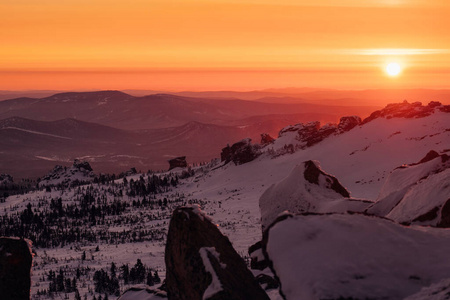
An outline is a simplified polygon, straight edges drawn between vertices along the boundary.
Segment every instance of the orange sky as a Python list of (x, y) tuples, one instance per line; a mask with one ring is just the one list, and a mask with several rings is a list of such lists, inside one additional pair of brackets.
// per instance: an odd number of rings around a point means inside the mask
[[(338, 88), (348, 89), (401, 87), (430, 88), (450, 88), (450, 1), (444, 0), (236, 0), (26, 0), (1, 0), (0, 5), (0, 90), (51, 89), (161, 89), (171, 90), (238, 89), (253, 89), (288, 86)], [(387, 77), (383, 69), (389, 61), (397, 61), (404, 69), (398, 77)]]

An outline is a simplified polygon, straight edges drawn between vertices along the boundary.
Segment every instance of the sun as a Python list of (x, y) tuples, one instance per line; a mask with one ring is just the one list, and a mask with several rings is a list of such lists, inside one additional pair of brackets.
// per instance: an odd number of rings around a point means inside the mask
[(402, 71), (402, 67), (396, 62), (392, 62), (387, 65), (385, 70), (388, 75), (392, 77), (398, 76), (401, 72)]

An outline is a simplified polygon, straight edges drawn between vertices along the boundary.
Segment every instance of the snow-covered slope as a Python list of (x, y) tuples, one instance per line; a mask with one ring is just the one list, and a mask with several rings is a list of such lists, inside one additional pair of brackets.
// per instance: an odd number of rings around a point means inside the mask
[[(422, 117), (393, 117), (392, 109), (388, 109), (388, 113), (380, 113), (379, 117), (356, 127), (347, 132), (339, 134), (332, 134), (317, 144), (305, 148), (305, 142), (301, 137), (304, 133), (303, 128), (300, 132), (295, 130), (291, 131), (282, 130), (283, 134), (272, 144), (265, 148), (268, 154), (274, 157), (295, 152), (290, 157), (301, 161), (310, 160), (320, 161), (322, 168), (339, 179), (342, 184), (350, 191), (354, 197), (361, 198), (377, 199), (379, 191), (385, 179), (393, 169), (404, 164), (410, 164), (418, 161), (433, 149), (439, 153), (443, 153), (445, 149), (450, 149), (450, 118), (448, 113), (436, 107), (430, 108), (424, 105), (427, 115)], [(413, 109), (417, 110), (418, 106), (411, 105)], [(401, 105), (399, 109), (405, 109)]]
[[(60, 218), (52, 217), (64, 213), (62, 220), (80, 232), (81, 240), (64, 244), (57, 240), (52, 240), (46, 248), (36, 248), (32, 293), (49, 288), (48, 271), (63, 268), (68, 276), (74, 276), (77, 266), (84, 270), (88, 265), (90, 269), (80, 280), (79, 289), (82, 297), (86, 294), (91, 298), (92, 285), (85, 284), (96, 270), (109, 268), (111, 263), (133, 265), (137, 258), (164, 277), (164, 238), (171, 212), (178, 205), (196, 203), (210, 216), (224, 234), (228, 236), (238, 253), (245, 257), (248, 247), (262, 239), (259, 200), (265, 191), (275, 183), (292, 180), (292, 194), (309, 187), (299, 185), (296, 167), (306, 161), (313, 160), (319, 161), (322, 169), (336, 177), (355, 199), (377, 200), (381, 188), (390, 172), (399, 166), (417, 162), (432, 149), (441, 155), (450, 147), (450, 120), (448, 113), (435, 106), (427, 110), (427, 115), (404, 117), (393, 114), (383, 115), (343, 132), (338, 130), (339, 126), (328, 125), (321, 133), (331, 133), (321, 140), (308, 145), (298, 139), (298, 131), (289, 131), (269, 145), (261, 148), (262, 154), (254, 160), (238, 166), (231, 162), (225, 165), (212, 164), (195, 169), (195, 176), (184, 176), (179, 172), (179, 183), (175, 186), (166, 186), (158, 193), (144, 196), (147, 204), (143, 205), (144, 197), (138, 193), (131, 193), (131, 182), (151, 187), (152, 175), (168, 177), (168, 183), (174, 175), (169, 173), (153, 174), (137, 174), (112, 182), (93, 184), (74, 189), (60, 188), (7, 197), (5, 203), (0, 203), (0, 216), (15, 220), (13, 225), (20, 229), (22, 219), (32, 223), (37, 218), (30, 218), (30, 212), (61, 225)], [(448, 240), (441, 229), (431, 228), (422, 230), (415, 227), (414, 232), (423, 232), (408, 236), (412, 244), (422, 245), (422, 238), (431, 243), (437, 243), (438, 235), (443, 243)], [(318, 211), (341, 211), (329, 206), (346, 199), (339, 194), (338, 201), (320, 202)], [(73, 218), (76, 213), (68, 208), (80, 208), (89, 199), (89, 208), (95, 204), (95, 210), (85, 208), (86, 215)], [(383, 226), (367, 225), (367, 238), (376, 238)], [(60, 238), (64, 235), (74, 235), (70, 228), (58, 231), (56, 225), (49, 230)], [(23, 228), (33, 233), (31, 239), (35, 238), (37, 225), (25, 223)], [(448, 183), (448, 177), (436, 178), (436, 183)], [(427, 261), (418, 261), (418, 268), (427, 268)], [(433, 277), (414, 291), (439, 279)], [(129, 286), (120, 279), (121, 292)], [(395, 241), (402, 238), (398, 233), (390, 237)], [(81, 260), (83, 251), (87, 253), (87, 260)], [(5, 224), (0, 230), (9, 230), (9, 224)], [(74, 299), (74, 293), (68, 293), (70, 299)], [(99, 244), (100, 252), (94, 251)], [(49, 299), (47, 294), (40, 299)], [(347, 264), (356, 265), (350, 260)], [(311, 198), (309, 204), (316, 200)], [(59, 212), (60, 203), (63, 209)]]
[(401, 299), (417, 292), (423, 287), (450, 277), (450, 261), (448, 255), (450, 248), (450, 231), (443, 229), (416, 227), (406, 227), (385, 219), (360, 215), (336, 214), (332, 215), (301, 215), (290, 217), (275, 224), (269, 231), (266, 251), (275, 271), (281, 282), (281, 289), (288, 300), (343, 299)]

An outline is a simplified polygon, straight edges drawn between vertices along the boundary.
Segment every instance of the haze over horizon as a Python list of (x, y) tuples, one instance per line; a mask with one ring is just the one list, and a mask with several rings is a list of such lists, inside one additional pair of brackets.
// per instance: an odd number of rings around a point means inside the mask
[[(114, 89), (175, 90), (255, 90), (267, 88), (302, 87), (344, 89), (415, 88), (450, 88), (450, 42), (448, 38), (450, 3), (442, 0), (428, 1), (420, 0), (360, 1), (319, 0), (312, 5), (306, 1), (285, 1), (281, 4), (273, 0), (257, 1), (190, 0), (154, 1), (133, 0), (128, 2), (99, 0), (91, 1), (42, 1), (38, 4), (30, 0), (13, 1), (7, 0), (0, 3), (0, 37), (4, 42), (0, 52), (0, 90), (97, 90)], [(389, 73), (388, 63), (395, 74)]]

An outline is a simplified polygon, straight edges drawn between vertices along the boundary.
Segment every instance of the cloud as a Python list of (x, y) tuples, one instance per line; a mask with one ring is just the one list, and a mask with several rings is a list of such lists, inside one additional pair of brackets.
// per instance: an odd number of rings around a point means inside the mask
[(372, 49), (350, 49), (338, 50), (339, 54), (350, 55), (354, 55), (377, 56), (397, 56), (418, 55), (430, 55), (443, 54), (450, 53), (450, 49), (430, 49), (408, 48), (374, 48)]

